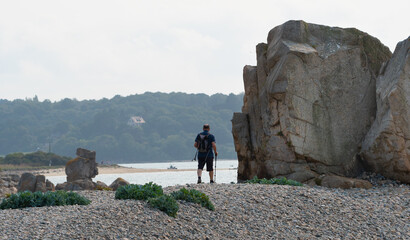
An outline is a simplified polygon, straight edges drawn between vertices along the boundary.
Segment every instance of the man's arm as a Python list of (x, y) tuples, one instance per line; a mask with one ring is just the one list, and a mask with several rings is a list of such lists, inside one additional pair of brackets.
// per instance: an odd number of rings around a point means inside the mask
[(195, 140), (194, 146), (197, 150), (199, 146), (198, 142), (200, 137), (199, 138), (199, 134), (198, 134)]
[(216, 143), (214, 142), (212, 142), (212, 147), (214, 151), (216, 157), (218, 154), (216, 147)]

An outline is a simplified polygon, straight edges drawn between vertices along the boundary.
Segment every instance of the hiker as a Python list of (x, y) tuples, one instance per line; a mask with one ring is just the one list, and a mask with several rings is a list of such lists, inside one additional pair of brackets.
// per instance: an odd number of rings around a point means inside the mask
[(198, 168), (197, 172), (198, 178), (198, 184), (202, 182), (201, 178), (203, 169), (206, 162), (206, 169), (209, 173), (210, 179), (210, 183), (214, 183), (213, 172), (213, 167), (214, 151), (215, 153), (215, 157), (219, 154), (216, 150), (216, 146), (215, 139), (214, 135), (210, 134), (209, 132), (210, 128), (209, 124), (205, 124), (204, 126), (203, 124), (203, 132), (199, 133), (196, 138), (195, 140), (194, 147), (197, 148), (198, 152)]

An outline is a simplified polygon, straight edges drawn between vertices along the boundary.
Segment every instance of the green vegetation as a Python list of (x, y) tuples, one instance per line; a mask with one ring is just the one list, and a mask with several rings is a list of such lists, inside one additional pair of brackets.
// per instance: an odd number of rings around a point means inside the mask
[(115, 195), (115, 199), (129, 199), (142, 200), (146, 200), (163, 195), (163, 190), (161, 186), (150, 182), (143, 185), (141, 185), (131, 184), (119, 187), (116, 191)]
[(182, 200), (199, 204), (204, 207), (208, 209), (213, 211), (215, 210), (214, 206), (207, 195), (199, 191), (194, 189), (188, 190), (185, 188), (183, 188), (178, 191), (171, 193), (171, 196), (177, 200)]
[(53, 153), (47, 153), (40, 151), (35, 152), (26, 154), (22, 153), (14, 153), (6, 155), (4, 158), (0, 158), (0, 164), (3, 165), (19, 165), (27, 167), (30, 166), (32, 167), (47, 166), (51, 163), (51, 165), (56, 166), (63, 166), (71, 159), (68, 157), (64, 157), (57, 155)]
[(245, 181), (247, 182), (245, 183), (256, 184), (269, 184), (284, 185), (299, 186), (303, 186), (303, 184), (299, 182), (289, 179), (289, 180), (284, 177), (282, 178), (277, 178), (265, 179), (267, 178), (259, 179), (256, 175), (253, 179)]
[[(115, 163), (161, 161), (192, 159), (194, 154), (193, 143), (197, 133), (202, 130), (202, 125), (208, 122), (211, 126), (211, 132), (215, 134), (221, 159), (236, 159), (231, 131), (231, 121), (233, 112), (240, 111), (243, 101), (243, 94), (235, 95), (215, 94), (211, 96), (203, 94), (167, 93), (148, 93), (124, 97), (116, 96), (112, 99), (90, 100), (78, 101), (74, 99), (64, 99), (58, 102), (53, 102), (46, 100), (42, 102), (36, 97), (32, 99), (8, 101), (0, 99), (0, 152), (0, 156), (16, 152), (34, 152), (38, 150), (46, 152), (50, 151), (63, 156), (75, 157), (75, 150), (80, 147), (96, 151), (98, 162)], [(142, 117), (145, 123), (134, 123), (131, 117)]]
[(164, 195), (157, 197), (148, 199), (148, 204), (152, 207), (160, 210), (164, 212), (168, 215), (172, 217), (176, 217), (177, 212), (179, 209), (179, 207), (175, 199), (172, 197), (168, 195)]
[(43, 192), (37, 192), (33, 193), (29, 191), (27, 191), (14, 194), (10, 195), (2, 201), (0, 205), (0, 209), (16, 209), (30, 207), (54, 206), (75, 205), (88, 205), (91, 201), (84, 197), (76, 193), (63, 191), (49, 192), (41, 193)]
[(161, 186), (151, 182), (143, 185), (137, 185), (133, 184), (122, 186), (118, 188), (115, 194), (115, 199), (127, 199), (142, 200), (146, 200), (151, 207), (159, 209), (167, 214), (172, 217), (176, 217), (177, 211), (180, 210), (176, 200), (182, 200), (196, 203), (200, 204), (208, 209), (213, 210), (215, 209), (214, 206), (207, 195), (201, 192), (194, 189), (190, 190), (183, 188), (178, 191), (173, 192), (169, 195), (165, 195)]

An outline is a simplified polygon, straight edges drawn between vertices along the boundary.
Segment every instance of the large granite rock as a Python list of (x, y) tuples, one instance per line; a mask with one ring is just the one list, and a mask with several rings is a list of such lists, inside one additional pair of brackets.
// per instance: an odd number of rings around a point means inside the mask
[(78, 148), (76, 154), (77, 152), (77, 158), (68, 161), (66, 165), (65, 170), (67, 177), (67, 182), (72, 182), (78, 180), (91, 179), (98, 175), (98, 170), (96, 160), (96, 155), (95, 151), (90, 151), (82, 148)]
[(263, 43), (257, 45), (257, 66), (245, 66), (243, 72), (245, 91), (243, 113), (235, 113), (232, 120), (233, 127), (232, 131), (239, 162), (238, 171), (238, 181), (250, 179), (255, 176), (268, 178), (284, 176), (302, 182), (306, 182), (325, 174), (345, 176), (356, 176), (362, 169), (360, 158), (356, 156), (360, 150), (361, 143), (373, 122), (376, 115), (376, 79), (381, 65), (391, 57), (391, 51), (375, 38), (356, 29), (333, 28), (299, 21), (289, 21), (269, 31), (267, 44)]
[(376, 118), (362, 145), (362, 149), (361, 156), (367, 166), (371, 171), (379, 173), (387, 177), (399, 180), (406, 183), (410, 183), (410, 55), (409, 51), (410, 47), (410, 38), (407, 39), (397, 44), (395, 51), (393, 56), (381, 70), (381, 74), (377, 79), (376, 85), (377, 101), (377, 111)]
[(91, 180), (98, 174), (98, 170), (96, 160), (96, 151), (90, 151), (86, 149), (78, 148), (76, 152), (77, 157), (67, 162), (65, 170), (67, 177), (67, 182), (59, 184), (54, 188), (57, 190), (65, 190), (69, 191), (76, 190), (95, 190), (98, 185)]

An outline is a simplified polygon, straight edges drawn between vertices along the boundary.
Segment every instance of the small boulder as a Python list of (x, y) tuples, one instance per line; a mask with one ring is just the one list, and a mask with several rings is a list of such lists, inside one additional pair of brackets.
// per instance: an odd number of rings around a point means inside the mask
[(21, 176), (18, 186), (18, 192), (28, 191), (35, 192), (36, 184), (36, 182), (37, 180), (35, 175), (31, 173), (23, 173)]
[(57, 184), (56, 189), (57, 190), (73, 191), (86, 190), (95, 190), (96, 188), (96, 182), (95, 184), (92, 180), (86, 179), (81, 179), (70, 182), (66, 182), (61, 184)]
[(87, 159), (94, 160), (96, 159), (96, 152), (81, 148), (77, 148), (76, 153), (76, 154), (78, 157)]
[[(39, 191), (43, 192), (50, 191), (54, 191), (54, 186), (50, 181), (46, 180), (46, 177), (43, 175), (39, 175), (35, 176), (34, 174), (30, 173), (23, 173), (17, 186), (18, 192), (29, 191), (34, 192)], [(47, 187), (47, 182), (50, 182), (48, 183), (49, 187)], [(50, 187), (50, 183), (53, 186), (53, 187)]]
[(105, 190), (109, 188), (108, 185), (103, 182), (99, 181), (97, 181), (96, 184), (96, 189), (98, 190), (102, 190), (106, 189)]
[(63, 182), (65, 183), (60, 183), (55, 186), (55, 190), (65, 190), (66, 186), (67, 186), (67, 182)]
[(38, 175), (36, 176), (36, 180), (35, 191), (47, 192), (45, 191), (47, 191), (46, 186), (46, 179), (44, 175)]
[(327, 175), (322, 178), (320, 182), (321, 183), (320, 185), (325, 187), (334, 188), (350, 189), (351, 188), (361, 188), (368, 189), (373, 187), (373, 186), (369, 181), (358, 179), (339, 176), (333, 175)]
[(130, 183), (122, 178), (121, 179), (120, 177), (116, 179), (109, 187), (115, 191), (121, 186), (127, 185), (131, 184)]
[(51, 181), (47, 180), (46, 181), (46, 191), (55, 191), (55, 186)]

